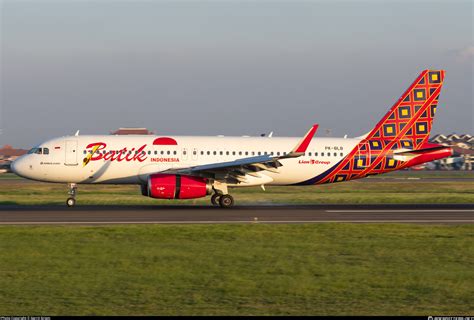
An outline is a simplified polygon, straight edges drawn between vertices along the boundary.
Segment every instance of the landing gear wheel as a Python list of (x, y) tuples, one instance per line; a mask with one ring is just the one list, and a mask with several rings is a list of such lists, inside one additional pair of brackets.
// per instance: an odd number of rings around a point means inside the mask
[(71, 197), (67, 199), (66, 203), (68, 207), (74, 207), (76, 202), (77, 201), (73, 198)]
[(68, 183), (69, 192), (68, 190), (69, 197), (66, 202), (66, 203), (68, 207), (72, 207), (75, 206), (76, 201), (75, 199), (77, 191), (77, 184), (75, 183)]
[(216, 194), (212, 195), (211, 199), (211, 203), (215, 206), (218, 206), (219, 204), (219, 200), (220, 196), (219, 194)]
[(224, 195), (221, 195), (219, 199), (219, 205), (223, 208), (229, 208), (233, 206), (234, 204), (234, 200), (232, 196), (228, 194)]

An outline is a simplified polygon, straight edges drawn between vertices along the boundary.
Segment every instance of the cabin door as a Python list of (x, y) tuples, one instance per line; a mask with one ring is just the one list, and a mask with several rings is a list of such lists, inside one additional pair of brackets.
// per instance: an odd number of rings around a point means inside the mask
[(65, 145), (65, 165), (72, 166), (78, 165), (77, 158), (78, 158), (77, 141), (78, 140), (66, 140)]

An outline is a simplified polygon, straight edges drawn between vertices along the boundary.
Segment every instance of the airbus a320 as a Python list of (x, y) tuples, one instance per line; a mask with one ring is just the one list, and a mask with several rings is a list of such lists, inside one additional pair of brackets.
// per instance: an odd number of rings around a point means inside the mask
[(65, 204), (70, 207), (76, 205), (77, 184), (132, 184), (139, 185), (144, 196), (160, 199), (193, 199), (211, 195), (211, 203), (228, 209), (234, 205), (234, 200), (229, 192), (232, 188), (273, 185), (281, 186), (316, 185), (342, 182), (403, 169), (450, 156), (452, 148), (428, 142), (445, 74), (444, 70), (424, 70), (395, 103), (375, 127), (366, 134), (356, 138), (314, 138), (318, 125), (313, 125), (302, 138), (283, 137), (163, 136), (76, 135), (52, 139), (40, 144), (13, 162), (11, 168), (14, 173), (25, 178), (42, 181), (69, 184), (69, 196)]

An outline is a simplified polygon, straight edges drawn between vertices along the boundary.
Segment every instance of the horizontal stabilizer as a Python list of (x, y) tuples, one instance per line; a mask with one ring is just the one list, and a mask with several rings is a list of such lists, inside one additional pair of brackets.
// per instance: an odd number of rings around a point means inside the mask
[(425, 148), (414, 150), (401, 149), (393, 151), (393, 159), (401, 161), (409, 161), (420, 156), (428, 156), (440, 153), (440, 152), (447, 153), (452, 152), (451, 148), (446, 146), (434, 144), (428, 144)]

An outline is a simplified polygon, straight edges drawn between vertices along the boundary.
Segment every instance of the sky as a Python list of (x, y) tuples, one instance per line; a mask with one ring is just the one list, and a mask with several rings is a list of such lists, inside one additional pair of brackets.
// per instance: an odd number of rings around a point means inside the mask
[(432, 133), (474, 133), (473, 76), (474, 47), (473, 34), (473, 3), (469, 1), (226, 1), (117, 1), (107, 0), (85, 1), (26, 1), (0, 0), (0, 145), (8, 144), (26, 148), (55, 137), (74, 134), (78, 129), (83, 134), (106, 134), (120, 127), (146, 127), (161, 135), (256, 135), (273, 131), (275, 136), (302, 136), (314, 122), (320, 125), (319, 136), (359, 136), (369, 131), (387, 111), (423, 69), (446, 69), (446, 77)]

